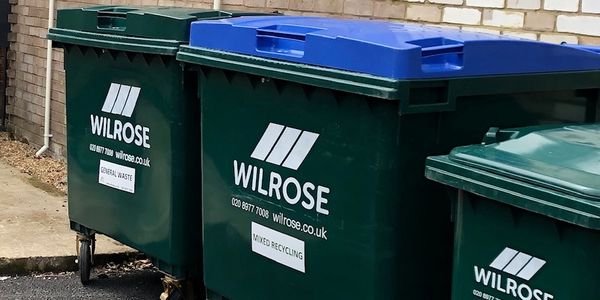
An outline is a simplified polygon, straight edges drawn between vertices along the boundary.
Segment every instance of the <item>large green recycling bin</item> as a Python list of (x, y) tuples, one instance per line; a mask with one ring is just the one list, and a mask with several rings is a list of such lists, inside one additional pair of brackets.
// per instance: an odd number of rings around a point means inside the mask
[(102, 6), (80, 9), (63, 9), (58, 11), (56, 28), (51, 29), (48, 37), (64, 49), (65, 55), (68, 149), (69, 217), (73, 229), (89, 237), (97, 232), (109, 236), (150, 256), (159, 269), (177, 278), (184, 277), (190, 272), (201, 270), (201, 221), (199, 217), (201, 188), (199, 105), (197, 98), (195, 77), (184, 71), (174, 57), (180, 44), (188, 42), (190, 22), (202, 19), (228, 18), (242, 13), (180, 8), (149, 7), (141, 8)]
[[(453, 300), (485, 299), (520, 300), (570, 300), (597, 299), (600, 292), (600, 259), (598, 255), (600, 251), (600, 124), (583, 126), (568, 126), (553, 128), (530, 128), (490, 132), (486, 138), (486, 144), (456, 148), (447, 156), (432, 157), (427, 160), (426, 177), (452, 187), (456, 236), (454, 245)], [(437, 199), (443, 202), (448, 199)]]
[[(334, 20), (302, 17), (260, 18), (247, 17), (227, 20), (192, 23), (190, 46), (181, 48), (177, 58), (200, 70), (199, 89), (202, 111), (204, 276), (210, 299), (430, 299), (449, 299), (452, 244), (450, 203), (438, 200), (447, 197), (444, 189), (422, 177), (426, 156), (446, 153), (458, 145), (477, 142), (491, 125), (513, 126), (568, 122), (591, 122), (597, 120), (600, 86), (597, 54), (568, 47), (394, 23)], [(565, 60), (582, 67), (572, 53), (592, 59), (594, 71), (564, 71), (550, 69)], [(494, 59), (483, 60), (481, 68), (468, 66), (478, 61), (476, 52), (495, 48)], [(238, 43), (226, 43), (233, 37)]]

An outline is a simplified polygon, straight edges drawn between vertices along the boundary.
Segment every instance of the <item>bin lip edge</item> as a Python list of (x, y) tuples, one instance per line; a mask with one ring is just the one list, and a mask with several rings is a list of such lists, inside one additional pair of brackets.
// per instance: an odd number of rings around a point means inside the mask
[[(519, 208), (554, 219), (592, 230), (600, 230), (600, 202), (583, 198), (579, 196), (566, 193), (538, 185), (467, 165), (451, 160), (448, 155), (427, 157), (425, 167), (425, 177), (430, 180), (456, 189), (470, 192), (494, 201)], [(588, 207), (588, 212), (573, 205), (566, 205), (556, 202), (556, 198), (563, 198), (565, 203), (573, 204), (577, 203)], [(508, 189), (494, 185), (493, 180), (507, 183), (520, 189)], [(544, 193), (544, 199), (532, 195), (526, 196), (526, 192)], [(502, 196), (498, 192), (510, 193), (512, 201), (508, 201)], [(577, 220), (565, 218), (565, 214), (577, 216)], [(562, 211), (562, 216), (549, 211), (558, 210)], [(578, 202), (572, 198), (577, 198)]]
[[(322, 67), (268, 59), (246, 55), (204, 48), (190, 47), (186, 44), (180, 46), (177, 55), (177, 60), (186, 64), (214, 67), (214, 64), (219, 64), (218, 68), (274, 78), (309, 85), (358, 94), (391, 101), (401, 100), (400, 89), (398, 81), (387, 78)], [(197, 60), (206, 60), (209, 56), (213, 64), (201, 63)], [(238, 70), (242, 66), (250, 68), (255, 72)], [(225, 61), (221, 56), (235, 59)], [(311, 82), (303, 81), (297, 78), (306, 79)], [(281, 69), (274, 66), (287, 66)], [(322, 84), (316, 83), (318, 80)], [(255, 62), (263, 62), (261, 64)]]
[(130, 51), (151, 54), (175, 56), (182, 42), (171, 40), (165, 40), (146, 38), (122, 36), (89, 32), (59, 28), (51, 28), (48, 32), (46, 39), (59, 43), (86, 46), (122, 51)]
[(181, 59), (177, 59), (186, 63), (195, 64), (192, 60), (187, 58), (204, 53), (211, 53), (235, 57), (241, 59), (245, 59), (282, 65), (286, 66), (301, 67), (308, 70), (329, 72), (333, 74), (341, 74), (369, 80), (379, 81), (383, 83), (392, 84), (398, 82), (409, 81), (411, 80), (401, 80), (364, 73), (360, 73), (332, 68), (286, 61), (267, 58), (219, 50), (207, 48), (193, 47), (186, 43), (181, 45), (179, 51), (181, 55)]

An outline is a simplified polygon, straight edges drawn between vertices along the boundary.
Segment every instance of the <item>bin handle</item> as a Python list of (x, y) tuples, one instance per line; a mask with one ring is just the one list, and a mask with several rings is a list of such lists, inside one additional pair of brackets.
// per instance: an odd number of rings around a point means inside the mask
[(464, 45), (460, 44), (458, 45), (442, 45), (423, 48), (421, 49), (421, 53), (422, 57), (426, 57), (440, 55), (455, 54), (462, 53), (464, 48)]
[(460, 71), (464, 66), (463, 54), (464, 52), (464, 45), (462, 42), (441, 37), (436, 38), (431, 38), (409, 41), (407, 43), (421, 47), (421, 70), (426, 73)]
[(280, 55), (296, 57), (303, 57), (305, 50), (306, 34), (322, 29), (319, 28), (291, 25), (275, 25), (256, 29), (256, 47), (257, 51), (277, 54)]
[(462, 44), (458, 45), (444, 45), (422, 48), (421, 53), (422, 54), (421, 67), (422, 71), (427, 73), (444, 72), (452, 72), (462, 70), (464, 66), (463, 51), (465, 47)]
[(125, 31), (127, 27), (127, 9), (120, 10), (116, 10), (112, 9), (110, 10), (102, 10), (97, 12), (97, 28), (102, 30), (115, 31)]

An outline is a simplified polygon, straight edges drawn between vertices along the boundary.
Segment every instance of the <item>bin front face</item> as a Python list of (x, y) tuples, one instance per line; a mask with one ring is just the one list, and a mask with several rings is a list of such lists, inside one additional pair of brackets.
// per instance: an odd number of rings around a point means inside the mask
[(206, 67), (200, 81), (202, 97), (204, 264), (206, 286), (214, 292), (230, 299), (356, 299), (445, 299), (449, 298), (451, 249), (450, 204), (436, 201), (434, 206), (430, 200), (447, 197), (442, 188), (422, 178), (425, 156), (436, 153), (445, 153), (459, 144), (478, 142), (490, 126), (519, 126), (557, 121), (556, 107), (567, 105), (575, 108), (560, 118), (572, 121), (586, 121), (590, 101), (575, 95), (574, 91), (560, 93), (560, 101), (548, 93), (530, 94), (487, 95), (457, 99), (457, 112), (399, 115), (399, 101), (379, 99), (234, 71)]
[(311, 91), (298, 84), (260, 80), (243, 74), (235, 74), (229, 81), (222, 70), (213, 70), (202, 81), (202, 96), (211, 100), (202, 104), (203, 123), (204, 205), (204, 251), (208, 257), (205, 261), (205, 280), (208, 287), (231, 299), (308, 299), (395, 298), (390, 292), (396, 278), (381, 278), (393, 272), (388, 262), (395, 257), (390, 251), (395, 248), (390, 237), (393, 212), (385, 209), (391, 205), (384, 200), (379, 204), (372, 201), (375, 193), (386, 199), (397, 198), (399, 192), (396, 183), (398, 162), (395, 140), (397, 102), (380, 100), (367, 102), (364, 98), (347, 94), (337, 98), (331, 91), (320, 89)]
[(199, 273), (201, 269), (201, 219), (197, 216), (200, 210), (201, 178), (200, 139), (200, 110), (197, 97), (197, 75), (184, 70), (174, 57), (180, 45), (188, 42), (190, 22), (203, 19), (231, 18), (252, 13), (169, 7), (137, 7), (97, 6), (86, 8), (71, 8), (58, 10), (57, 27), (50, 30), (48, 37), (65, 48), (69, 182), (69, 213), (72, 229), (86, 233), (98, 232), (109, 236), (150, 256), (160, 270), (177, 277), (187, 276), (187, 271)]
[(65, 51), (67, 95), (67, 114), (69, 185), (69, 215), (71, 220), (88, 228), (110, 236), (155, 258), (169, 266), (166, 270), (202, 260), (197, 253), (192, 254), (199, 246), (201, 221), (190, 211), (195, 208), (200, 209), (199, 201), (194, 200), (200, 193), (197, 183), (200, 179), (199, 134), (199, 109), (192, 90), (184, 91), (182, 69), (173, 56), (159, 56), (73, 45), (67, 45)]
[(600, 250), (600, 233), (596, 230), (587, 229), (538, 214), (520, 209), (463, 191), (458, 198), (456, 213), (456, 232), (452, 300), (481, 299), (526, 300), (553, 300), (568, 299), (572, 300), (595, 299), (600, 293), (598, 269), (600, 265), (598, 254)]

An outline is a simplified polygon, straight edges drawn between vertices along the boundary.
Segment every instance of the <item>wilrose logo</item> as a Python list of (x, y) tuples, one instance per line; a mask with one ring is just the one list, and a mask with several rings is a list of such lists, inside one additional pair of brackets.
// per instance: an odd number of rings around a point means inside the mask
[[(302, 206), (305, 210), (314, 210), (321, 215), (329, 215), (329, 211), (326, 206), (328, 202), (326, 196), (330, 193), (330, 188), (309, 182), (301, 182), (293, 177), (284, 178), (278, 173), (274, 171), (268, 171), (262, 168), (234, 160), (233, 164), (234, 178), (235, 185), (251, 190), (265, 196), (279, 200), (283, 200), (289, 204)], [(250, 157), (260, 161), (265, 161), (272, 164), (294, 170), (298, 170), (310, 152), (318, 138), (319, 134), (313, 132), (305, 131), (277, 124), (270, 123), (260, 139)]]
[[(149, 149), (151, 147), (150, 142), (150, 129), (147, 127), (118, 120), (113, 120), (107, 117), (102, 116), (90, 115), (92, 134), (110, 139), (124, 142), (128, 144), (133, 143), (138, 146), (142, 146)], [(134, 112), (139, 96), (141, 92), (141, 88), (127, 85), (112, 83), (109, 89), (102, 108), (102, 112), (130, 118)]]
[[(474, 266), (474, 274), (476, 282), (521, 300), (553, 300), (554, 296), (539, 289), (533, 288), (526, 283), (519, 282), (509, 276), (476, 266)], [(542, 268), (546, 263), (546, 261), (519, 251), (506, 247), (493, 261), (489, 266), (494, 269), (498, 270), (526, 281), (531, 280)]]

